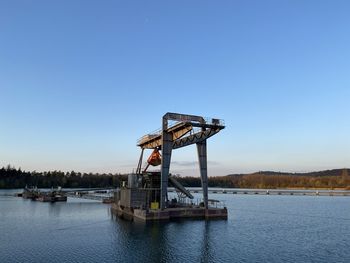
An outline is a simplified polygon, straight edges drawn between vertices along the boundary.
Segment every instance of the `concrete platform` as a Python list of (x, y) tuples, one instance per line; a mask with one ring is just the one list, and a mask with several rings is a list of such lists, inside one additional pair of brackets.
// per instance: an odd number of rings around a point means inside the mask
[(137, 209), (123, 208), (117, 205), (118, 204), (113, 204), (111, 208), (112, 213), (116, 214), (119, 217), (123, 218), (127, 220), (144, 221), (156, 221), (176, 219), (220, 219), (227, 220), (228, 213), (226, 208), (212, 208), (206, 209), (202, 207), (185, 207), (167, 208), (163, 210), (158, 209), (154, 210), (148, 209), (150, 210)]

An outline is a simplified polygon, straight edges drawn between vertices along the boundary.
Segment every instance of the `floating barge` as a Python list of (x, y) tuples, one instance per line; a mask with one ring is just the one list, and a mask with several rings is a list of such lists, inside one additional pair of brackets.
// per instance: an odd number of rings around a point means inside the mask
[(136, 221), (155, 221), (177, 219), (182, 219), (186, 218), (193, 219), (227, 219), (227, 209), (225, 208), (222, 209), (218, 208), (210, 208), (206, 209), (203, 207), (185, 207), (171, 208), (167, 208), (163, 210), (142, 209), (122, 208), (114, 204), (113, 204), (111, 209), (113, 213), (122, 218), (127, 220)]
[(47, 191), (41, 191), (36, 188), (29, 188), (25, 187), (23, 193), (17, 196), (21, 196), (25, 199), (30, 199), (35, 201), (48, 202), (66, 202), (67, 200), (67, 196), (62, 192), (61, 192), (60, 188), (56, 190)]
[(49, 194), (41, 194), (40, 196), (36, 198), (37, 201), (46, 202), (66, 202), (67, 200), (67, 196), (61, 195), (53, 195), (53, 196)]
[[(207, 139), (216, 134), (221, 130), (225, 128), (223, 121), (219, 119), (210, 118), (206, 118), (199, 116), (174, 113), (167, 113), (163, 116), (162, 123), (162, 128), (155, 132), (144, 136), (137, 141), (137, 146), (141, 147), (141, 153), (136, 171), (136, 173), (129, 174), (127, 185), (125, 181), (119, 190), (115, 192), (111, 211), (118, 216), (125, 219), (130, 220), (152, 221), (178, 219), (182, 218), (205, 219), (227, 219), (228, 214), (226, 206), (219, 206), (217, 201), (214, 206), (209, 202), (208, 195), (207, 154)], [(196, 143), (197, 148), (203, 196), (202, 202), (194, 203), (192, 194), (184, 187), (169, 173), (170, 169), (171, 156), (172, 150), (188, 146)], [(178, 196), (169, 200), (168, 191), (168, 183), (176, 189)], [(147, 161), (144, 169), (142, 161), (144, 150), (148, 149), (153, 150)], [(161, 166), (160, 171), (146, 171), (151, 166), (157, 166)]]
[[(205, 209), (204, 202), (196, 203), (189, 201), (194, 198), (184, 186), (180, 186), (176, 179), (171, 176), (169, 182), (175, 187), (178, 194), (178, 198), (174, 198), (166, 203), (166, 208), (162, 209), (159, 208), (160, 188), (156, 187), (160, 180), (160, 172), (147, 172), (141, 177), (136, 174), (129, 174), (128, 179), (128, 185), (120, 188), (115, 192), (114, 201), (111, 207), (111, 212), (121, 218), (133, 221), (154, 221), (189, 218), (196, 219), (227, 219), (228, 214), (227, 209), (219, 200), (208, 200), (208, 208)], [(144, 185), (144, 188), (139, 187), (140, 183)]]

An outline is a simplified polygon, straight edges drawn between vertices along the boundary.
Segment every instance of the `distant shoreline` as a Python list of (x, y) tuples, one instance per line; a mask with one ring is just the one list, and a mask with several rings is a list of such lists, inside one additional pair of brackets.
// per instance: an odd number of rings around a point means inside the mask
[[(298, 188), (297, 187), (291, 188), (248, 188), (228, 187), (217, 187), (213, 186), (215, 187), (209, 187), (209, 189), (230, 189), (235, 190), (233, 189), (244, 190), (260, 190), (258, 191), (267, 190), (304, 190), (311, 191), (315, 190), (315, 191), (319, 190), (330, 191), (350, 191), (350, 189), (344, 188), (306, 188), (302, 187)], [(96, 189), (96, 187), (64, 187), (63, 190), (66, 189), (85, 189), (87, 190), (92, 189)], [(23, 188), (0, 188), (0, 190), (24, 190), (24, 186)], [(201, 187), (192, 186), (188, 186), (186, 187), (190, 189), (193, 188), (199, 188)], [(52, 188), (42, 187), (38, 187), (38, 189), (50, 189)], [(110, 189), (112, 188), (110, 187), (105, 187), (105, 189)], [(117, 188), (113, 188), (111, 189), (116, 189)], [(171, 186), (168, 188), (172, 188)]]
[[(230, 188), (253, 189), (291, 189), (318, 190), (316, 189), (332, 190), (336, 189), (343, 190), (350, 190), (350, 169), (345, 168), (298, 174), (287, 173), (268, 171), (262, 171), (250, 174), (232, 174), (225, 176), (216, 176), (208, 178), (208, 187)], [(120, 186), (122, 182), (128, 180), (128, 175), (116, 173), (114, 174), (82, 173), (73, 171), (69, 172), (56, 171), (40, 172), (29, 172), (14, 168), (9, 165), (0, 169), (0, 189), (19, 189), (28, 186), (36, 186), (39, 188), (50, 188), (60, 186), (64, 188), (115, 188)], [(185, 187), (201, 187), (201, 177), (186, 177), (176, 176), (176, 179)]]

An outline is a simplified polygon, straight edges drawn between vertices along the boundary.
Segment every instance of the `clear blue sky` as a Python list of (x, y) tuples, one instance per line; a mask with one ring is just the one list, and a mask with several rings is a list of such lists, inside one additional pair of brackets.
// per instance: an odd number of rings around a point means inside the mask
[[(77, 1), (21, 1), (9, 0), (0, 2), (0, 166), (11, 164), (26, 170), (75, 170), (85, 172), (127, 172), (136, 166), (140, 152), (135, 141), (146, 133), (160, 127), (162, 115), (168, 111), (222, 118), (228, 127), (208, 141), (209, 176), (264, 170), (305, 171), (350, 167), (350, 99), (350, 1), (280, 1)], [(184, 175), (199, 175), (195, 146), (174, 151), (172, 172)]]

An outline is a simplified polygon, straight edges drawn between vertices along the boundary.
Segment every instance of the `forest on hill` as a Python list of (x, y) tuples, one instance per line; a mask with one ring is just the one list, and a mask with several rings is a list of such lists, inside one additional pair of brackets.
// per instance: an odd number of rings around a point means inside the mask
[[(283, 173), (279, 172), (265, 171), (249, 174), (233, 174), (225, 176), (209, 177), (208, 181), (209, 187), (236, 188), (252, 188), (265, 189), (288, 188), (326, 188), (328, 189), (341, 188), (350, 190), (350, 169), (335, 169), (323, 171), (307, 173)], [(66, 188), (96, 188), (119, 187), (122, 181), (127, 181), (127, 175), (117, 173), (113, 174), (109, 173), (82, 173), (73, 171), (69, 172), (56, 171), (40, 172), (33, 171), (29, 172), (9, 166), (0, 168), (0, 189), (24, 188), (26, 186), (36, 186), (40, 188), (48, 188), (60, 186)], [(186, 187), (201, 187), (201, 181), (199, 177), (185, 177), (177, 176), (177, 180)]]
[[(231, 187), (236, 188), (247, 188), (266, 189), (289, 188), (326, 188), (328, 189), (341, 188), (350, 190), (350, 169), (335, 169), (333, 170), (328, 170), (316, 172), (304, 173), (289, 173), (265, 171), (249, 174), (235, 174), (217, 177), (209, 177), (209, 187), (220, 187), (227, 188)], [(200, 178), (196, 177), (181, 177), (177, 179), (185, 186), (201, 186)]]

